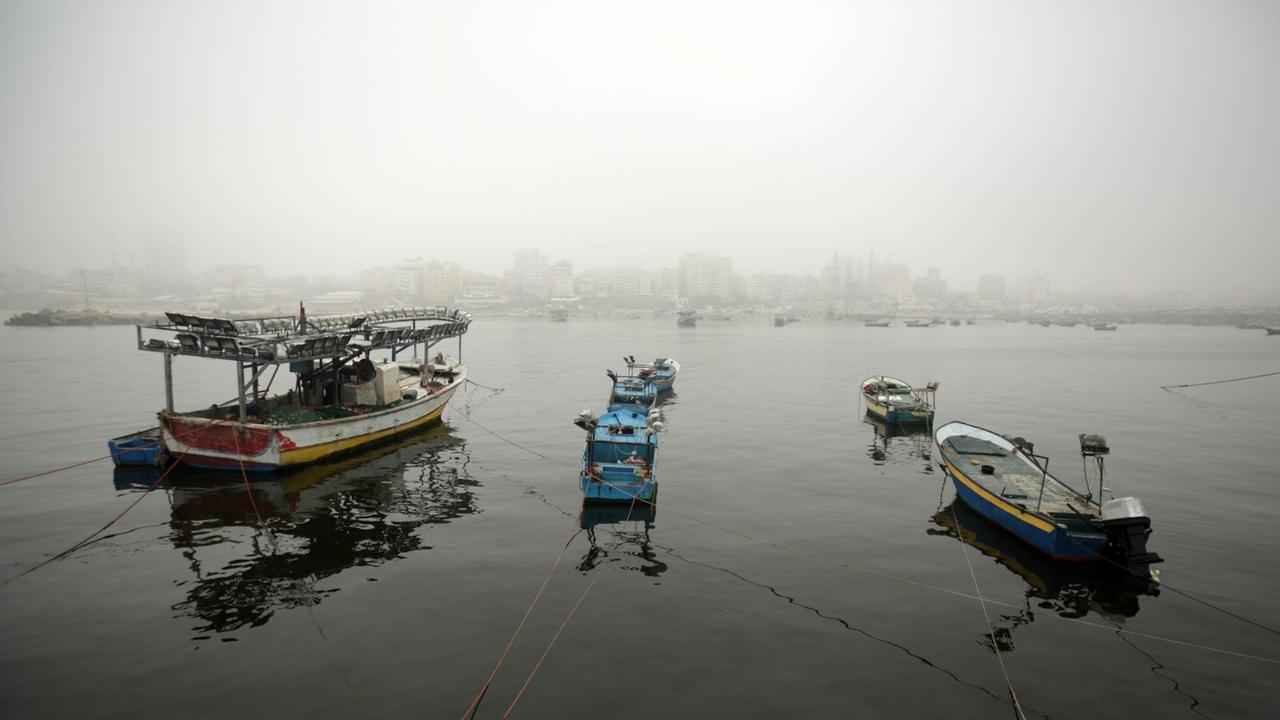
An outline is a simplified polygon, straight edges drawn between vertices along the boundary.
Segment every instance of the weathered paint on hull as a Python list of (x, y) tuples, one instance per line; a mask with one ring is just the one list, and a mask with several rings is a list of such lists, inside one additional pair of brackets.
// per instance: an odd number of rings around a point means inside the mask
[(1041, 552), (1057, 560), (1072, 561), (1098, 561), (1105, 538), (1102, 534), (1074, 532), (1027, 511), (997, 496), (970, 479), (948, 461), (944, 461), (944, 470), (953, 481), (958, 498), (977, 512)]
[(891, 408), (881, 404), (863, 395), (868, 413), (887, 423), (894, 423), (903, 425), (918, 424), (927, 425), (933, 420), (933, 411), (905, 411)]
[(653, 498), (657, 484), (656, 480), (651, 478), (642, 480), (615, 480), (601, 481), (590, 476), (585, 473), (580, 473), (580, 486), (585, 499), (592, 502), (618, 502), (649, 501)]
[(388, 410), (364, 415), (290, 426), (276, 426), (212, 420), (160, 413), (161, 425), (166, 448), (171, 455), (182, 463), (201, 468), (268, 472), (297, 468), (390, 439), (426, 426), (440, 418), (448, 401), (465, 380), (464, 373), (450, 386), (439, 392)]

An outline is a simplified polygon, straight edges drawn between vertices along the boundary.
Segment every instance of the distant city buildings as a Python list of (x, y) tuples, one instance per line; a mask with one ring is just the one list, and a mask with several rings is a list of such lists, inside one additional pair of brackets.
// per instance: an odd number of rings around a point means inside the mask
[(935, 302), (945, 300), (947, 296), (947, 283), (942, 278), (937, 267), (930, 267), (927, 271), (925, 277), (916, 280), (914, 284), (914, 293), (918, 300)]
[(1000, 304), (1005, 302), (1007, 293), (1005, 276), (998, 274), (990, 273), (979, 276), (977, 298), (981, 302), (989, 304)]
[(526, 303), (545, 301), (549, 294), (549, 270), (547, 258), (536, 249), (523, 249), (515, 253), (512, 271), (512, 299), (519, 302)]
[(910, 268), (906, 264), (894, 263), (879, 263), (873, 265), (871, 271), (871, 284), (872, 294), (879, 298), (900, 303), (914, 303), (914, 298)]
[(1027, 293), (1027, 302), (1033, 306), (1040, 306), (1048, 304), (1050, 293), (1050, 283), (1048, 279), (1042, 276), (1035, 276), (1031, 280), (1028, 286)]
[(732, 297), (731, 274), (731, 260), (725, 257), (699, 254), (687, 254), (679, 260), (679, 295), (696, 306), (728, 303)]
[(572, 264), (565, 260), (561, 260), (550, 266), (548, 270), (548, 295), (553, 298), (568, 298), (575, 295), (574, 277)]
[(854, 301), (862, 290), (861, 269), (852, 256), (842, 255), (835, 253), (828, 264), (823, 268), (819, 277), (819, 290), (828, 307), (843, 307)]

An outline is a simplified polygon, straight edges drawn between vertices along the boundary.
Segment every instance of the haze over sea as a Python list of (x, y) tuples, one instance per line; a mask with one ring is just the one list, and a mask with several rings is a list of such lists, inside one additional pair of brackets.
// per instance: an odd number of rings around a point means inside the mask
[[(991, 617), (1008, 676), (1028, 717), (1272, 718), (1280, 675), (1277, 637), (1173, 591), (1182, 591), (1271, 627), (1280, 626), (1276, 512), (1280, 504), (1280, 377), (1167, 392), (1158, 387), (1277, 371), (1280, 339), (1226, 327), (1122, 325), (1117, 332), (1018, 323), (920, 329), (813, 320), (776, 328), (764, 317), (678, 328), (670, 319), (569, 321), (480, 317), (463, 342), (463, 358), (475, 383), (458, 392), (439, 427), (359, 455), (273, 479), (208, 473), (175, 472), (96, 542), (26, 576), (18, 574), (83, 539), (135, 501), (157, 477), (152, 471), (119, 472), (105, 460), (0, 488), (0, 705), (6, 717), (459, 717), (481, 688), (567, 539), (565, 554), (474, 717), (501, 717), (565, 619), (566, 625), (511, 715), (532, 718), (1009, 717), (1014, 713), (981, 607), (973, 595), (969, 559)], [(885, 436), (864, 418), (859, 382), (882, 372), (919, 384), (940, 381), (938, 422), (957, 419), (1033, 440), (1059, 478), (1080, 485), (1077, 434), (1099, 432), (1109, 440), (1108, 485), (1119, 495), (1137, 495), (1154, 520), (1150, 547), (1165, 558), (1159, 595), (1138, 595), (1085, 570), (1051, 565), (960, 508), (952, 515), (953, 490), (937, 467), (928, 435)], [(133, 328), (1, 328), (0, 481), (103, 455), (107, 438), (150, 425), (164, 400), (160, 357), (135, 351)], [(583, 408), (601, 409), (609, 387), (604, 371), (626, 355), (675, 357), (682, 364), (659, 453), (657, 514), (581, 511), (576, 469), (584, 437), (569, 421)], [(235, 393), (229, 364), (178, 358), (175, 368), (179, 409), (207, 406)]]

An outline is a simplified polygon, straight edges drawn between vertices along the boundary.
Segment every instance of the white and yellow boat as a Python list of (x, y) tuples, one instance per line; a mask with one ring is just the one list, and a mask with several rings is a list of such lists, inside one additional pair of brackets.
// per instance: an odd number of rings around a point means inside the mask
[[(197, 467), (255, 471), (272, 471), (293, 469), (403, 435), (438, 421), (452, 395), (466, 382), (466, 367), (438, 353), (428, 361), (432, 347), (444, 339), (461, 338), (473, 318), (465, 312), (438, 307), (390, 309), (359, 314), (310, 317), (301, 308), (298, 316), (221, 320), (166, 312), (169, 323), (138, 326), (138, 349), (164, 354), (166, 407), (159, 412), (158, 442), (163, 446), (163, 458)], [(228, 403), (186, 413), (173, 410), (172, 360), (180, 355), (235, 362), (239, 395)], [(273, 380), (280, 365), (286, 365), (293, 375), (292, 388), (274, 395), (260, 387), (260, 377), (271, 367)], [(389, 351), (390, 357), (375, 363), (372, 352)]]
[(867, 378), (862, 384), (862, 391), (868, 414), (872, 415), (888, 424), (907, 425), (927, 425), (932, 422), (934, 415), (935, 394), (939, 383), (932, 382), (922, 389), (916, 389), (906, 382), (896, 378), (881, 375)]

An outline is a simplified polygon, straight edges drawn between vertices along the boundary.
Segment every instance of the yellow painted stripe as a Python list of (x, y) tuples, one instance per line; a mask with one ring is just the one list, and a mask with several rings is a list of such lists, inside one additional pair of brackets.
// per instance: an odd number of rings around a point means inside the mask
[(944, 457), (944, 461), (952, 473), (968, 487), (978, 494), (1025, 523), (1045, 532), (1051, 533), (1056, 529), (1055, 525), (1010, 503), (1006, 500), (992, 493), (972, 480), (948, 459)]
[(285, 467), (313, 462), (335, 453), (380, 440), (405, 432), (430, 422), (440, 417), (447, 403), (442, 403), (438, 408), (419, 418), (390, 428), (361, 435), (344, 438), (320, 444), (283, 451), (278, 467)]

